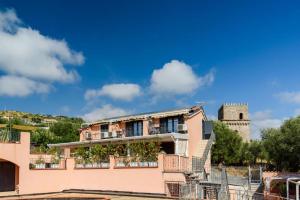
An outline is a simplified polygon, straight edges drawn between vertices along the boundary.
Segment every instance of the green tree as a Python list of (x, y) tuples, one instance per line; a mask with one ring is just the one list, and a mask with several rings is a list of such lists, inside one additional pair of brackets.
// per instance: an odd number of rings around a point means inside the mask
[(79, 132), (80, 124), (76, 124), (76, 123), (61, 121), (63, 122), (58, 122), (52, 125), (51, 124), (50, 130), (56, 137), (57, 135), (57, 140), (53, 142), (57, 143), (64, 142), (69, 142), (78, 141), (79, 139)]
[(212, 162), (216, 164), (223, 163), (227, 165), (236, 164), (240, 162), (240, 156), (242, 145), (242, 139), (236, 132), (232, 130), (225, 124), (221, 122), (214, 122), (214, 132), (216, 136), (216, 140), (215, 143), (212, 148)]
[(48, 148), (48, 146), (46, 146), (56, 140), (54, 135), (50, 132), (48, 130), (42, 129), (38, 129), (32, 133), (31, 136), (31, 143), (32, 143), (37, 147), (39, 151), (44, 152), (46, 152)]
[(252, 140), (254, 141), (251, 141), (249, 145), (248, 150), (250, 154), (250, 164), (256, 164), (259, 158), (260, 160), (264, 159), (264, 150), (262, 144), (262, 142), (257, 140)]
[(299, 171), (300, 169), (300, 117), (296, 117), (288, 120), (284, 122), (284, 123), (280, 128), (276, 129), (266, 129), (262, 131), (262, 139), (263, 145), (267, 153), (268, 159), (271, 163), (275, 165), (278, 170)]

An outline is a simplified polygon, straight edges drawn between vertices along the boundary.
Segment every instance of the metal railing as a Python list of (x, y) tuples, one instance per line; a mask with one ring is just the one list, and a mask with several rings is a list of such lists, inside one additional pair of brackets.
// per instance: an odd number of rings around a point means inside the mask
[(188, 157), (176, 155), (170, 155), (166, 154), (168, 155), (164, 155), (163, 159), (163, 163), (164, 171), (167, 172), (184, 172), (188, 171), (189, 167), (189, 161)]
[(20, 132), (10, 132), (5, 130), (1, 130), (3, 131), (0, 131), (0, 143), (19, 143), (20, 141)]

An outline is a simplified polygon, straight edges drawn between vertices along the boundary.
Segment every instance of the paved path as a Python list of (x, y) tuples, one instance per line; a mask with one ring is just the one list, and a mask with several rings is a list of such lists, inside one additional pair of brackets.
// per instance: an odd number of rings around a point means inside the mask
[(157, 200), (161, 198), (138, 197), (130, 196), (106, 195), (94, 194), (67, 193), (54, 193), (56, 194), (36, 195), (29, 196), (9, 197), (1, 197), (0, 195), (0, 200), (4, 199), (7, 200), (50, 200), (54, 199), (67, 200), (77, 200), (81, 199), (86, 200)]

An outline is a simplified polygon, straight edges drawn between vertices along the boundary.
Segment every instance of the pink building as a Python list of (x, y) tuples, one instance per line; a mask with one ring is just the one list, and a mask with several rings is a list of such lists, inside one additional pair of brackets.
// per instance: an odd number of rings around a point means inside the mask
[[(80, 133), (80, 141), (67, 143), (52, 144), (48, 146), (58, 148), (63, 152), (59, 155), (40, 155), (30, 154), (30, 133), (21, 133), (20, 138), (7, 140), (0, 142), (0, 192), (12, 191), (18, 194), (47, 193), (73, 189), (122, 192), (126, 192), (167, 196), (174, 196), (178, 195), (179, 184), (186, 182), (186, 173), (196, 167), (192, 165), (192, 160), (202, 160), (206, 172), (210, 173), (210, 146), (207, 145), (212, 131), (212, 125), (207, 119), (202, 107), (195, 106), (188, 108), (160, 112), (146, 113), (100, 120), (92, 123), (83, 124)], [(108, 148), (109, 144), (115, 148), (123, 147), (123, 155), (109, 155), (108, 159), (98, 160), (80, 161), (76, 152), (80, 149), (85, 149), (88, 153), (95, 145)], [(160, 153), (153, 159), (132, 159), (132, 149), (126, 147), (139, 143), (160, 145)]]

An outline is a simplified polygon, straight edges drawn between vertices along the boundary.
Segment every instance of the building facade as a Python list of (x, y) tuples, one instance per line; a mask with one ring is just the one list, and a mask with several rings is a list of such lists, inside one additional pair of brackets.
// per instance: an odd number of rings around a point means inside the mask
[(244, 141), (250, 141), (250, 124), (248, 108), (248, 104), (240, 103), (226, 103), (222, 105), (218, 111), (218, 120), (228, 125), (230, 129), (231, 129), (237, 132), (241, 136)]
[[(154, 194), (164, 196), (178, 196), (178, 185), (186, 181), (185, 173), (192, 169), (192, 160), (205, 157), (205, 172), (210, 173), (210, 151), (205, 150), (207, 146), (212, 130), (202, 107), (195, 106), (189, 108), (133, 115), (100, 120), (92, 123), (83, 124), (80, 133), (80, 141), (60, 144), (50, 144), (49, 147), (60, 149), (61, 154), (57, 157), (57, 155), (39, 154), (30, 154), (30, 133), (21, 133), (20, 138), (6, 141), (0, 141), (0, 178), (5, 184), (0, 186), (0, 192), (7, 191), (12, 191), (18, 194), (26, 194), (56, 192), (72, 189), (107, 191)], [(97, 145), (105, 146), (112, 145), (126, 147), (131, 144), (141, 143), (148, 144), (152, 141), (159, 141), (160, 151), (155, 159), (132, 159), (131, 151), (126, 151), (125, 155), (109, 155), (108, 159), (96, 161), (92, 159), (87, 162), (79, 162), (73, 152), (81, 148), (88, 150)], [(209, 154), (204, 155), (205, 151)]]

